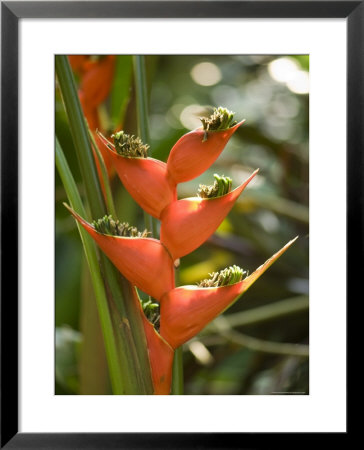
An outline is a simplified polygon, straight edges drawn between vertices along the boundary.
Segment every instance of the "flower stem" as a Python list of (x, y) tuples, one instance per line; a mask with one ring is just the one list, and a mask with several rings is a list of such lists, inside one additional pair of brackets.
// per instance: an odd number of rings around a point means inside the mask
[[(232, 314), (224, 315), (224, 318), (227, 320), (231, 327), (238, 327), (257, 324), (262, 322), (284, 317), (288, 315), (297, 313), (308, 310), (309, 306), (309, 299), (307, 295), (300, 295), (255, 308)], [(211, 329), (213, 328), (213, 324), (211, 324)], [(208, 330), (209, 326), (205, 328)]]
[[(138, 123), (138, 134), (145, 145), (150, 143), (149, 123), (148, 116), (148, 102), (146, 78), (145, 60), (143, 55), (133, 55), (134, 75), (136, 94), (137, 115)], [(144, 212), (145, 227), (152, 232), (152, 236), (156, 237), (156, 222), (150, 215)]]
[(183, 386), (184, 388), (183, 375), (183, 350), (182, 346), (175, 350), (175, 353), (173, 363), (172, 387), (172, 395), (183, 395), (184, 391)]
[(96, 143), (93, 135), (87, 123), (87, 125), (90, 139), (96, 155), (98, 159), (101, 171), (103, 184), (104, 184), (105, 194), (105, 199), (108, 211), (110, 212), (113, 217), (117, 217), (115, 208), (112, 196), (110, 184), (108, 175), (104, 160), (100, 151)]
[[(183, 347), (181, 346), (175, 350), (172, 372), (172, 387), (171, 391), (172, 395), (183, 395), (184, 391), (183, 367)], [(175, 282), (177, 286), (179, 283), (179, 269), (175, 269)]]

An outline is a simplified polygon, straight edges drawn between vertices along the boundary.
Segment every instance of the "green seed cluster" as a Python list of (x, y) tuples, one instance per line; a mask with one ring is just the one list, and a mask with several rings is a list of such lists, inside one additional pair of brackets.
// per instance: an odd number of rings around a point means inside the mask
[(89, 57), (90, 61), (94, 62), (98, 62), (104, 59), (105, 59), (106, 56), (104, 55), (90, 55)]
[(225, 108), (220, 106), (220, 107), (214, 109), (213, 113), (210, 117), (206, 118), (200, 118), (202, 123), (204, 131), (211, 131), (224, 130), (234, 126), (237, 122), (233, 120), (234, 116), (234, 113)]
[(237, 283), (243, 280), (247, 276), (247, 272), (242, 269), (238, 266), (234, 265), (224, 269), (218, 272), (211, 273), (209, 279), (202, 280), (198, 285), (200, 287), (218, 287), (230, 285)]
[(149, 301), (142, 302), (142, 307), (145, 315), (149, 321), (153, 324), (155, 328), (159, 331), (160, 323), (160, 307), (159, 303), (155, 302), (152, 302), (152, 300), (147, 300)]
[(148, 156), (149, 145), (143, 143), (141, 139), (138, 137), (124, 133), (124, 131), (120, 131), (110, 136), (113, 138), (116, 151), (122, 156), (132, 158), (139, 157), (143, 158), (147, 158)]
[(128, 237), (142, 237), (140, 238), (148, 237), (149, 233), (146, 229), (141, 232), (135, 227), (130, 226), (128, 223), (122, 222), (118, 220), (114, 220), (111, 215), (107, 216), (105, 215), (103, 218), (93, 221), (93, 225), (96, 231), (103, 234), (115, 236)]
[(225, 195), (231, 191), (232, 183), (232, 179), (229, 177), (225, 177), (224, 175), (220, 176), (216, 174), (214, 174), (215, 181), (214, 184), (209, 186), (200, 184), (198, 191), (198, 196), (202, 198), (214, 198), (219, 197)]

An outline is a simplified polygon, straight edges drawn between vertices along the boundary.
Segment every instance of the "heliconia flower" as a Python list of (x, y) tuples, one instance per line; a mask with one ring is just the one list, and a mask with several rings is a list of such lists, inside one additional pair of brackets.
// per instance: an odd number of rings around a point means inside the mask
[(156, 218), (160, 218), (160, 214), (166, 206), (177, 199), (176, 186), (169, 176), (164, 162), (148, 157), (147, 152), (148, 146), (142, 143), (140, 139), (122, 132), (113, 134), (114, 143), (112, 143), (99, 133), (100, 140), (108, 150), (109, 156), (113, 163), (117, 173), (123, 184), (129, 193), (138, 204), (149, 214)]
[(88, 126), (89, 126), (90, 130), (95, 130), (100, 128), (100, 120), (99, 116), (98, 109), (89, 105), (85, 99), (84, 93), (82, 91), (78, 91), (79, 98), (83, 113), (85, 118), (86, 118)]
[(206, 119), (201, 119), (203, 126), (188, 133), (181, 137), (172, 148), (167, 161), (167, 169), (170, 175), (176, 184), (188, 181), (200, 175), (208, 169), (218, 157), (232, 135), (246, 120), (237, 123), (232, 121), (234, 114), (222, 107), (216, 109), (211, 117)]
[(84, 71), (86, 60), (87, 62), (88, 56), (89, 55), (68, 55), (68, 57), (70, 64), (72, 68), (75, 73), (80, 74)]
[(287, 243), (283, 248), (276, 253), (254, 272), (245, 278), (243, 278), (246, 273), (236, 266), (216, 274), (212, 274), (210, 280), (204, 280), (200, 286), (186, 286), (178, 287), (165, 294), (160, 301), (160, 335), (175, 349), (190, 339), (198, 333), (211, 321), (233, 304), (294, 242), (298, 237)]
[(141, 233), (137, 232), (136, 228), (112, 220), (110, 216), (94, 222), (94, 226), (88, 223), (75, 212), (69, 206), (65, 205), (70, 212), (89, 234), (121, 273), (133, 284), (154, 298), (159, 300), (164, 293), (170, 291), (174, 286), (174, 269), (173, 262), (168, 252), (162, 243), (158, 240), (146, 237), (146, 232)]
[(146, 337), (150, 364), (154, 391), (154, 395), (167, 395), (170, 393), (172, 377), (172, 368), (174, 353), (174, 351), (168, 343), (162, 338), (153, 325), (148, 319), (143, 311), (142, 305), (134, 288), (133, 291), (133, 299), (142, 317), (144, 330)]
[(115, 62), (115, 55), (109, 55), (107, 56), (103, 56), (94, 61), (90, 61), (86, 71), (85, 70), (82, 76), (80, 84), (80, 90), (84, 95), (84, 100), (90, 108), (97, 108), (106, 98), (109, 94), (112, 84), (114, 74)]
[[(207, 197), (195, 197), (183, 199), (172, 203), (164, 209), (161, 215), (161, 228), (160, 237), (161, 241), (168, 249), (174, 260), (186, 255), (193, 251), (206, 241), (215, 231), (229, 212), (237, 199), (244, 189), (257, 173), (257, 169), (245, 182), (231, 192), (221, 190), (222, 195), (215, 197), (211, 197), (213, 193), (219, 194), (218, 190), (221, 183), (215, 182), (215, 185), (210, 187), (202, 186), (199, 194)], [(227, 177), (222, 177), (224, 181), (228, 184)]]
[[(88, 124), (89, 128), (93, 132), (96, 143), (98, 144), (99, 137), (95, 134), (95, 130), (100, 128), (100, 121), (98, 109), (99, 105), (105, 100), (111, 90), (114, 72), (115, 60), (115, 55), (103, 56), (77, 55), (69, 55), (68, 57), (72, 68), (80, 77), (80, 85), (78, 93), (83, 112)], [(104, 161), (109, 177), (113, 175), (113, 166), (107, 151), (99, 144), (99, 149), (103, 157)], [(103, 180), (99, 161), (94, 150), (94, 157), (102, 189), (105, 197), (105, 189), (103, 185)]]
[(100, 128), (99, 123), (99, 115), (97, 109), (100, 104), (105, 100), (111, 90), (114, 73), (115, 63), (115, 55), (104, 56), (76, 55), (69, 55), (68, 57), (72, 68), (80, 77), (80, 84), (78, 92), (83, 111), (91, 130), (95, 130), (96, 128)]

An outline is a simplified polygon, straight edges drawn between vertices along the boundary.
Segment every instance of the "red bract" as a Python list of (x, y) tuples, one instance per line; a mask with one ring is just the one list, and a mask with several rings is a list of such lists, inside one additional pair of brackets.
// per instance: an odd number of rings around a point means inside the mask
[(94, 62), (89, 62), (87, 69), (83, 74), (80, 85), (80, 89), (84, 94), (84, 99), (90, 108), (96, 108), (105, 100), (109, 93), (111, 88), (114, 73), (115, 61), (115, 55), (110, 55), (102, 58)]
[(140, 301), (135, 290), (133, 288), (133, 299), (142, 317), (144, 329), (146, 337), (153, 384), (155, 395), (167, 395), (170, 393), (172, 376), (172, 368), (174, 353), (174, 351), (171, 347), (160, 335), (146, 317), (142, 309)]
[(257, 169), (246, 181), (237, 188), (225, 195), (214, 198), (204, 198), (196, 197), (183, 199), (172, 203), (164, 209), (161, 215), (161, 242), (165, 244), (172, 256), (174, 260), (186, 255), (196, 249), (210, 237), (218, 227), (231, 209), (239, 196), (258, 171)]
[(90, 130), (95, 130), (100, 128), (100, 124), (99, 115), (97, 108), (94, 108), (89, 105), (85, 99), (84, 93), (80, 90), (78, 93), (83, 112)]
[(173, 147), (169, 155), (167, 162), (167, 169), (176, 184), (188, 181), (200, 175), (209, 168), (218, 157), (232, 135), (245, 120), (225, 130), (217, 131), (209, 131), (205, 132), (202, 127), (188, 133), (181, 137)]
[[(70, 55), (68, 58), (74, 71), (80, 75), (80, 85), (78, 93), (83, 112), (89, 127), (92, 132), (100, 128), (100, 121), (98, 109), (99, 105), (107, 98), (111, 89), (114, 74), (115, 60), (116, 56), (112, 55), (101, 57), (97, 60), (93, 60), (87, 55)], [(112, 175), (113, 167), (109, 157), (101, 144), (99, 147), (102, 154), (109, 177)], [(95, 161), (101, 185), (105, 197), (105, 190), (99, 162), (96, 154), (94, 153)], [(98, 137), (94, 134), (97, 144), (99, 144)]]
[(176, 288), (164, 295), (161, 300), (161, 310), (160, 333), (163, 338), (175, 349), (190, 339), (202, 330), (206, 325), (220, 314), (233, 303), (288, 249), (297, 238), (289, 242), (280, 250), (269, 259), (252, 274), (240, 282), (227, 286), (202, 288), (195, 286), (185, 286)]
[(74, 211), (71, 208), (67, 207), (71, 213), (90, 235), (122, 274), (132, 283), (145, 292), (157, 300), (161, 298), (163, 294), (174, 287), (174, 270), (173, 261), (164, 246), (160, 241), (152, 238), (122, 237), (102, 234), (96, 231), (94, 227), (87, 222)]
[(108, 152), (109, 157), (112, 162), (119, 177), (125, 187), (129, 193), (140, 206), (148, 213), (154, 217), (160, 218), (161, 213), (165, 207), (176, 200), (176, 186), (167, 173), (166, 163), (152, 158), (132, 158), (119, 155), (115, 150), (115, 146), (103, 136), (99, 134), (100, 138)]
[(111, 89), (114, 73), (116, 57), (111, 55), (94, 60), (86, 55), (69, 55), (69, 61), (74, 71), (80, 75), (79, 96), (85, 116), (92, 131), (99, 127), (99, 120), (97, 108), (108, 96)]
[(88, 58), (88, 56), (86, 55), (70, 55), (68, 56), (70, 64), (75, 73), (81, 74), (84, 70), (84, 66)]

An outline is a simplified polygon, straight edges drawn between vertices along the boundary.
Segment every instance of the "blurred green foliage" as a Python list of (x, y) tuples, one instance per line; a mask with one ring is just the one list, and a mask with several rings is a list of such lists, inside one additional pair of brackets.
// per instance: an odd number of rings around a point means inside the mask
[[(245, 346), (210, 326), (184, 347), (185, 394), (243, 394), (308, 393), (308, 357), (273, 352), (263, 345), (267, 342), (308, 346), (308, 201), (309, 197), (308, 108), (308, 79), (309, 59), (307, 55), (277, 56), (190, 55), (186, 56), (150, 56), (146, 58), (150, 99), (149, 112), (152, 156), (165, 161), (173, 145), (183, 134), (200, 125), (199, 117), (210, 113), (214, 106), (224, 106), (234, 111), (236, 120), (247, 119), (234, 135), (219, 158), (205, 174), (178, 187), (179, 198), (196, 195), (199, 184), (212, 184), (214, 172), (233, 178), (233, 187), (239, 185), (255, 168), (260, 168), (259, 174), (243, 193), (231, 212), (214, 235), (203, 246), (182, 259), (179, 272), (180, 284), (194, 284), (212, 272), (234, 264), (252, 272), (288, 241), (299, 234), (300, 238), (264, 275), (249, 291), (224, 314), (234, 333), (257, 340), (259, 351), (245, 338)], [(85, 313), (93, 322), (96, 335), (101, 339), (97, 315), (90, 313), (94, 300), (90, 295), (82, 265), (82, 248), (74, 222), (61, 203), (66, 200), (64, 190), (56, 173), (56, 394), (109, 393), (109, 384), (105, 379), (105, 358), (101, 351), (93, 352), (92, 323), (83, 327)], [(135, 94), (132, 82), (132, 69), (130, 57), (118, 57), (116, 74), (110, 96), (100, 110), (105, 128), (115, 131), (115, 124), (122, 123), (126, 133), (137, 134)], [(57, 90), (56, 95), (56, 132), (82, 196), (83, 190), (75, 153), (61, 99)], [(112, 179), (112, 188), (119, 219), (143, 228), (143, 212), (127, 193), (117, 178)], [(80, 385), (85, 377), (79, 377), (81, 360), (83, 373), (88, 373), (85, 363), (94, 369), (93, 376), (98, 377), (96, 367), (100, 367), (101, 380), (95, 392)], [(263, 320), (259, 308), (270, 305)]]

